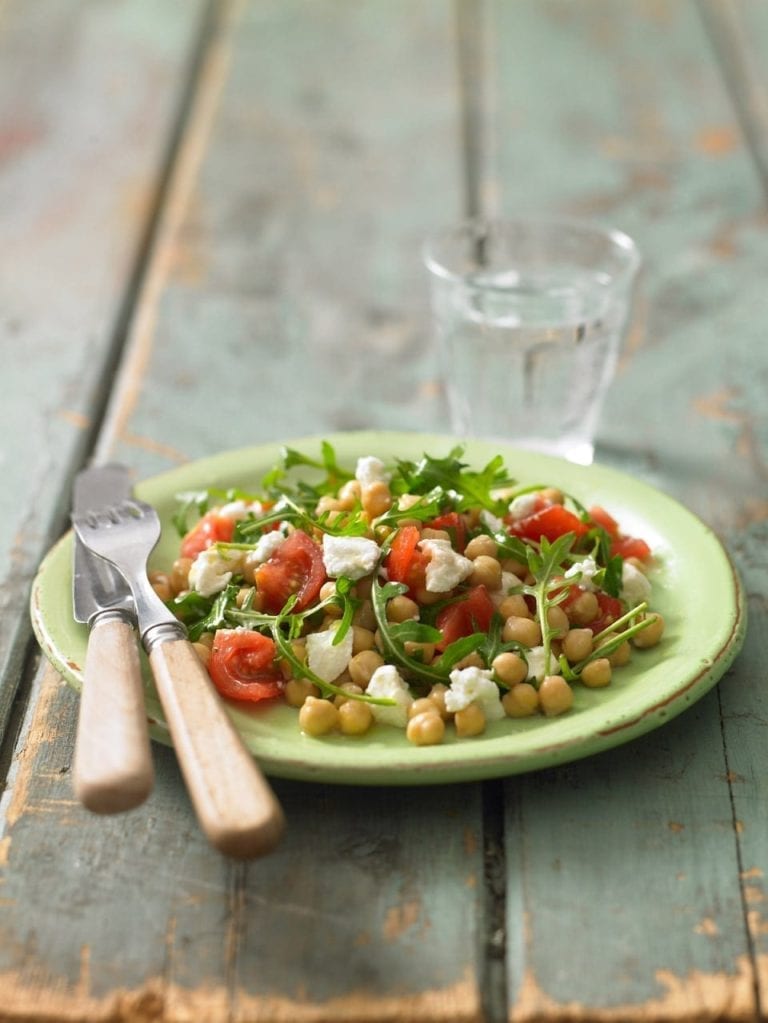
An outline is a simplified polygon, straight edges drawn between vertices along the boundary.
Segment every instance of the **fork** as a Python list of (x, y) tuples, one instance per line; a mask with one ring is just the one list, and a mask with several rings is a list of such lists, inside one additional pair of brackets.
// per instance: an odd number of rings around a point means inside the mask
[(185, 626), (175, 618), (152, 588), (146, 572), (147, 559), (159, 540), (161, 529), (156, 509), (141, 500), (131, 499), (72, 518), (73, 526), (81, 541), (92, 551), (112, 564), (124, 575), (134, 599), (141, 639), (150, 663), (176, 753), (199, 823), (214, 847), (236, 858), (250, 858), (270, 852), (280, 839), (285, 824), (282, 810), (267, 782), (230, 721), (204, 667), (187, 637)]

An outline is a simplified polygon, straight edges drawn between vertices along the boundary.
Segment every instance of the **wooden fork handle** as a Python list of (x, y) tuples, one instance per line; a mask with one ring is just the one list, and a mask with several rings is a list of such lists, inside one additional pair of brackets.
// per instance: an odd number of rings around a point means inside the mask
[(107, 814), (125, 811), (136, 807), (146, 799), (152, 789), (154, 777), (148, 733), (137, 638), (130, 623), (116, 614), (97, 618), (89, 634), (73, 767), (74, 794), (92, 812)]
[(153, 645), (149, 658), (177, 756), (200, 824), (212, 844), (223, 853), (241, 859), (254, 858), (270, 852), (278, 843), (284, 828), (283, 812), (267, 782), (228, 717), (205, 668), (191, 644), (186, 639), (173, 639)]

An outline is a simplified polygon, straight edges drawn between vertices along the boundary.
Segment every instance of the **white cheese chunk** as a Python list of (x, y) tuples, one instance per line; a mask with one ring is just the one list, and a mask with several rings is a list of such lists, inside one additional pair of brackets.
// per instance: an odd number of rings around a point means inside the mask
[(371, 703), (369, 706), (375, 719), (378, 723), (385, 724), (400, 728), (405, 728), (408, 722), (408, 711), (413, 699), (406, 684), (394, 666), (385, 664), (375, 670), (365, 692), (370, 696), (395, 700), (394, 705), (378, 705)]
[(355, 581), (373, 572), (379, 559), (381, 552), (377, 542), (364, 537), (352, 536), (333, 536), (326, 534), (323, 538), (323, 560), (327, 574), (331, 579), (343, 576)]
[(487, 720), (498, 720), (506, 716), (501, 702), (499, 688), (493, 680), (491, 671), (472, 666), (452, 671), (450, 675), (450, 687), (445, 694), (445, 708), (452, 713), (466, 708), (472, 703), (477, 703), (482, 709)]
[(243, 557), (243, 550), (220, 550), (214, 545), (199, 553), (191, 565), (189, 572), (189, 587), (206, 598), (224, 590), (231, 579), (234, 572), (242, 569)]
[(527, 680), (535, 679), (540, 682), (545, 676), (550, 675), (561, 674), (561, 669), (557, 658), (550, 651), (550, 661), (548, 671), (545, 667), (544, 650), (543, 646), (532, 647), (525, 655), (528, 667)]
[(452, 548), (450, 541), (442, 540), (426, 539), (419, 542), (419, 547), (427, 553), (430, 559), (426, 567), (426, 588), (429, 592), (438, 593), (448, 592), (469, 576), (474, 571), (474, 563), (469, 559), (455, 552)]
[(258, 515), (263, 513), (263, 507), (259, 501), (247, 503), (242, 499), (227, 503), (218, 509), (218, 514), (223, 517), (229, 518), (236, 521), (244, 519), (250, 513)]
[(491, 600), (496, 607), (500, 606), (510, 593), (510, 591), (522, 586), (523, 582), (514, 574), (506, 571), (502, 571), (501, 584), (500, 588), (489, 592), (489, 596)]
[(245, 556), (244, 563), (247, 568), (254, 568), (264, 563), (270, 559), (284, 542), (286, 538), (283, 533), (278, 530), (272, 530), (259, 537), (254, 549), (247, 552)]
[(376, 482), (389, 482), (390, 477), (385, 469), (385, 465), (381, 460), (374, 456), (363, 456), (358, 459), (356, 465), (355, 478), (363, 488), (367, 487)]
[(587, 557), (579, 561), (575, 562), (565, 571), (565, 578), (574, 579), (584, 590), (594, 591), (598, 588), (594, 583), (594, 577), (600, 570), (600, 568), (592, 557)]
[(621, 597), (627, 604), (631, 608), (642, 602), (650, 602), (652, 590), (651, 584), (643, 572), (634, 565), (625, 561), (622, 568), (622, 580)]
[(504, 526), (503, 520), (487, 510), (486, 508), (480, 511), (480, 521), (489, 529), (494, 533), (502, 531)]
[(321, 632), (311, 633), (306, 637), (307, 663), (311, 671), (324, 681), (333, 682), (347, 667), (352, 656), (353, 646), (353, 630), (349, 629), (342, 640), (335, 646), (333, 642), (336, 634), (336, 629), (332, 628)]
[(509, 513), (515, 519), (523, 519), (536, 512), (539, 501), (539, 495), (536, 491), (519, 495), (512, 500), (509, 505)]

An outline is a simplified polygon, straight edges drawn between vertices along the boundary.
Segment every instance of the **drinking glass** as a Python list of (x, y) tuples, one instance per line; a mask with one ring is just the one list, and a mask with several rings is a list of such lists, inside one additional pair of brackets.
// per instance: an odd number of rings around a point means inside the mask
[(640, 260), (636, 244), (624, 233), (583, 221), (543, 219), (473, 220), (443, 230), (425, 242), (424, 259), (430, 273), (432, 309), (439, 342), (453, 432), (459, 435), (504, 440), (590, 465), (594, 454), (594, 438), (603, 400), (615, 372)]

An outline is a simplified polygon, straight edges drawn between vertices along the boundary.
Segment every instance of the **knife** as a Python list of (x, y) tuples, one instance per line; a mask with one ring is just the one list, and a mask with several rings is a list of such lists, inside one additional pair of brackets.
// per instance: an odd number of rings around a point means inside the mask
[[(153, 786), (154, 774), (150, 750), (139, 654), (135, 632), (135, 611), (129, 588), (121, 574), (108, 562), (90, 552), (75, 533), (73, 560), (73, 603), (75, 620), (88, 625), (89, 633), (76, 741), (73, 774), (76, 797), (85, 807), (96, 813), (117, 813), (136, 807), (146, 799)], [(131, 496), (131, 483), (128, 469), (117, 463), (83, 470), (75, 479), (73, 498), (73, 517)]]

